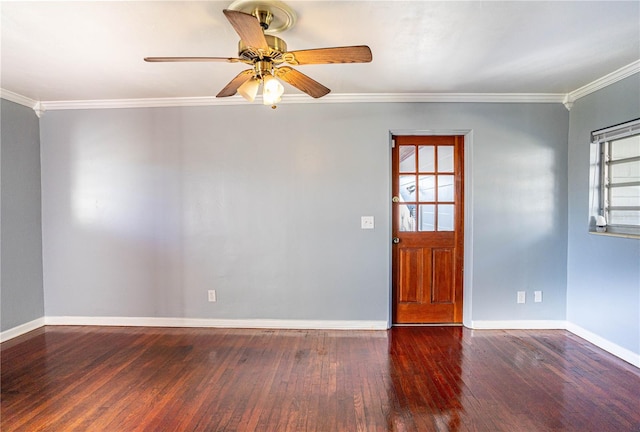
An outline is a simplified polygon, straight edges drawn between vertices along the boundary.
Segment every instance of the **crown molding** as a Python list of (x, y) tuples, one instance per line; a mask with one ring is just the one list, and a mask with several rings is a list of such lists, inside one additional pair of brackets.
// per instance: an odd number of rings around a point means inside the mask
[(27, 107), (33, 109), (37, 116), (40, 117), (43, 111), (41, 101), (34, 100), (14, 92), (0, 88), (0, 98), (22, 105)]
[(596, 80), (567, 94), (564, 99), (563, 103), (569, 111), (575, 101), (596, 91), (606, 87), (630, 76), (640, 72), (640, 59), (639, 59), (623, 67)]
[(14, 92), (0, 88), (0, 94), (1, 98), (10, 101), (27, 107), (32, 108), (39, 102)]
[[(359, 94), (330, 94), (320, 99), (311, 98), (303, 94), (293, 94), (285, 95), (279, 104), (329, 103), (562, 103), (569, 111), (576, 100), (623, 79), (640, 72), (640, 59), (567, 94), (553, 93), (381, 93)], [(95, 100), (50, 101), (38, 101), (4, 89), (0, 89), (0, 96), (5, 99), (32, 108), (39, 117), (44, 111), (63, 110), (98, 109), (144, 108), (179, 107), (234, 105), (248, 105), (246, 101), (238, 95), (226, 98), (204, 97), (158, 98)], [(256, 104), (260, 104), (259, 97)]]
[[(285, 95), (279, 105), (290, 104), (317, 103), (409, 103), (442, 102), (513, 103), (563, 103), (565, 94), (527, 94), (487, 93), (423, 93), (417, 94), (399, 93), (397, 94), (330, 94), (320, 99), (314, 99), (302, 94), (295, 94)], [(209, 106), (230, 105), (245, 105), (249, 103), (237, 95), (229, 98), (200, 97), (166, 98), (100, 100), (66, 101), (43, 101), (39, 103), (44, 111), (63, 110), (92, 109), (141, 108), (174, 107)], [(261, 104), (258, 99), (255, 104)]]
[[(438, 103), (458, 103), (462, 102), (469, 103), (561, 103), (564, 96), (563, 94), (544, 93), (403, 93), (377, 94), (374, 93), (370, 94), (330, 94), (318, 101), (329, 103)], [(314, 102), (314, 100), (309, 98), (304, 95), (294, 95), (299, 97), (306, 102)]]

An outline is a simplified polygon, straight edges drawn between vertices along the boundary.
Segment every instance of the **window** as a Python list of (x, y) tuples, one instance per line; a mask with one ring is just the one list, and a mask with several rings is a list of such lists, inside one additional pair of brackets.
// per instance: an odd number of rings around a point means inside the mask
[(623, 235), (640, 236), (640, 119), (592, 132), (592, 142), (595, 146), (596, 156), (595, 173), (597, 177), (592, 186), (598, 197), (593, 203), (598, 205), (594, 209), (591, 230)]
[(443, 143), (436, 143), (425, 145), (413, 143), (409, 144), (399, 144), (399, 183), (398, 200), (402, 203), (399, 208), (399, 231), (416, 232), (454, 231), (454, 211), (456, 203), (456, 186), (455, 177), (461, 175), (456, 172), (454, 164), (454, 145), (450, 144), (451, 139), (442, 139)]

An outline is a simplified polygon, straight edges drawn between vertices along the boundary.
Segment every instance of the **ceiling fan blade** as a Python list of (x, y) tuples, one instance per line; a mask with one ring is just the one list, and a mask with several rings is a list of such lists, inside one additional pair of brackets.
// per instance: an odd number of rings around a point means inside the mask
[(232, 96), (236, 94), (238, 88), (253, 76), (253, 69), (248, 69), (241, 72), (228, 83), (215, 97), (227, 97)]
[(145, 57), (143, 61), (150, 62), (228, 62), (233, 63), (241, 61), (237, 58), (215, 57)]
[(277, 77), (315, 98), (319, 98), (329, 93), (330, 89), (326, 87), (304, 74), (288, 66), (283, 66), (274, 70)]
[(285, 61), (291, 64), (297, 65), (312, 64), (352, 63), (366, 63), (372, 61), (372, 54), (370, 48), (364, 44), (357, 46), (353, 46), (326, 48), (304, 50), (292, 51), (285, 54)]
[(225, 9), (223, 12), (241, 39), (247, 46), (259, 49), (268, 50), (269, 48), (268, 44), (264, 35), (263, 30), (257, 18), (252, 15), (242, 12)]

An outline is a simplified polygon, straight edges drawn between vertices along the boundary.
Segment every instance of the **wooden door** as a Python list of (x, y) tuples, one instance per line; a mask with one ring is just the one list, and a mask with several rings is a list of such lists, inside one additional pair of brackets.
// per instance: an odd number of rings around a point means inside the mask
[(463, 234), (464, 211), (463, 206), (464, 191), (463, 166), (464, 136), (395, 136), (392, 154), (393, 168), (393, 230), (393, 322), (398, 324), (405, 323), (462, 323)]

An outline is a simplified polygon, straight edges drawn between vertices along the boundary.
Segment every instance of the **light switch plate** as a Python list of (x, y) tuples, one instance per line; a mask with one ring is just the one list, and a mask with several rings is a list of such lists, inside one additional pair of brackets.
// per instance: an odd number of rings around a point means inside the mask
[(362, 216), (361, 219), (361, 229), (374, 229), (374, 217), (372, 216)]

